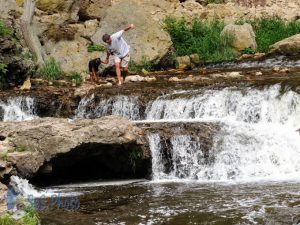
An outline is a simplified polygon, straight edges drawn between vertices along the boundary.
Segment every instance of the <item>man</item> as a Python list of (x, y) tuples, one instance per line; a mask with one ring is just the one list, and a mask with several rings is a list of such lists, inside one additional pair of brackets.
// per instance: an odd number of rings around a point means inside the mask
[(128, 45), (122, 36), (124, 32), (125, 32), (133, 28), (135, 26), (131, 23), (128, 27), (123, 30), (122, 30), (111, 35), (105, 34), (103, 35), (102, 39), (106, 44), (107, 42), (107, 55), (106, 59), (103, 63), (108, 63), (108, 62), (110, 55), (114, 55), (114, 60), (117, 77), (118, 81), (118, 85), (122, 85), (121, 71), (120, 67), (122, 67), (123, 73), (124, 78), (128, 72), (128, 66), (130, 58), (129, 53), (130, 50)]

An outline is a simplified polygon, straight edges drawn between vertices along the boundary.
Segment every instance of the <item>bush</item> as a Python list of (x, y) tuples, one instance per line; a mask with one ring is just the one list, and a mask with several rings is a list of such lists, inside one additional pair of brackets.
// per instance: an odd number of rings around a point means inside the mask
[(0, 75), (5, 75), (6, 74), (8, 70), (7, 69), (7, 65), (2, 63), (0, 63)]
[(203, 21), (199, 18), (195, 18), (190, 24), (183, 19), (177, 20), (173, 18), (168, 18), (164, 21), (165, 23), (165, 28), (169, 33), (173, 42), (177, 56), (181, 56), (188, 55), (196, 53), (199, 54), (202, 59), (208, 61), (215, 61), (235, 59), (235, 55), (232, 49), (229, 45), (229, 40), (221, 42), (220, 34), (224, 27), (224, 23), (216, 19), (210, 22)]
[(278, 17), (265, 17), (263, 18), (256, 19), (252, 21), (246, 21), (249, 23), (253, 26), (254, 31), (256, 35), (256, 40), (258, 48), (256, 49), (260, 52), (268, 52), (270, 47), (270, 46), (279, 41), (294, 35), (298, 33), (300, 33), (300, 23), (296, 21), (291, 21), (286, 23), (284, 20)]
[(11, 32), (5, 25), (1, 20), (0, 23), (0, 36), (12, 35), (11, 34)]
[(149, 59), (145, 56), (143, 56), (140, 62), (141, 63), (137, 63), (131, 60), (129, 63), (129, 71), (134, 72), (141, 72), (142, 70), (151, 71), (153, 70), (153, 65)]
[(40, 68), (38, 72), (41, 76), (50, 81), (52, 81), (58, 79), (63, 73), (59, 64), (54, 58), (50, 58), (50, 59), (46, 61), (44, 65)]
[(82, 79), (79, 73), (74, 71), (70, 72), (67, 76), (67, 79), (73, 82), (77, 85), (80, 85), (82, 83)]

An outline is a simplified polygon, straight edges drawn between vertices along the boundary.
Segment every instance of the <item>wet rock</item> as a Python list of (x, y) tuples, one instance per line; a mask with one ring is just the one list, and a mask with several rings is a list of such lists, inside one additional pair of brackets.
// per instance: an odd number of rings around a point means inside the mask
[(25, 91), (29, 91), (31, 88), (31, 84), (30, 79), (26, 79), (28, 80), (24, 81), (23, 85), (20, 87), (20, 90)]
[(168, 79), (170, 80), (168, 81), (175, 82), (179, 82), (181, 80), (177, 77), (172, 77)]
[(179, 69), (186, 69), (191, 68), (191, 60), (189, 56), (183, 56), (181, 57), (177, 57), (176, 60), (176, 67)]
[(226, 75), (229, 77), (234, 78), (241, 77), (242, 76), (240, 72), (231, 72)]

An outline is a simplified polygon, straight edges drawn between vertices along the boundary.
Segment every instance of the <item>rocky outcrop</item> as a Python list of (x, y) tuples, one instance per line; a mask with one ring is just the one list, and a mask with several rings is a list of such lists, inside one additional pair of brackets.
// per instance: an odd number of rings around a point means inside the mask
[(242, 25), (240, 25), (230, 24), (224, 27), (223, 31), (221, 33), (221, 38), (223, 42), (228, 42), (229, 40), (229, 44), (238, 52), (242, 51), (243, 49), (250, 48), (254, 50), (256, 50), (257, 46), (255, 38), (255, 34), (251, 25), (246, 23)]
[[(142, 159), (150, 156), (148, 153), (143, 151), (141, 147), (145, 142), (142, 130), (138, 128), (124, 118), (110, 116), (101, 119), (89, 120), (79, 120), (73, 121), (66, 119), (47, 118), (43, 119), (38, 119), (33, 121), (21, 122), (16, 126), (15, 122), (4, 123), (0, 123), (0, 132), (1, 140), (0, 144), (8, 138), (13, 148), (7, 151), (5, 159), (7, 164), (12, 164), (16, 170), (18, 175), (25, 177), (32, 177), (36, 175), (38, 171), (45, 172), (45, 168), (52, 168), (56, 171), (56, 167), (62, 167), (68, 163), (77, 161), (83, 159), (81, 163), (86, 165), (84, 159), (94, 160), (96, 157), (100, 157), (113, 151), (114, 156), (123, 155), (134, 149)], [(107, 164), (114, 164), (104, 157), (101, 160)], [(70, 157), (60, 161), (60, 158), (69, 154)]]
[(155, 63), (159, 63), (160, 59), (164, 57), (168, 52), (172, 44), (171, 40), (169, 36), (157, 22), (152, 19), (150, 14), (143, 7), (136, 4), (128, 4), (128, 1), (123, 0), (118, 4), (113, 6), (107, 10), (107, 14), (100, 23), (99, 28), (95, 35), (92, 37), (92, 41), (98, 43), (102, 43), (102, 35), (106, 33), (111, 34), (120, 30), (124, 28), (129, 24), (134, 23), (136, 28), (127, 32), (124, 36), (128, 43), (131, 47), (131, 56), (133, 60), (137, 62), (141, 61), (143, 57)]
[(7, 188), (4, 184), (0, 183), (0, 215), (4, 214), (7, 210), (5, 199), (6, 199), (7, 192)]
[(112, 3), (111, 0), (85, 0), (81, 1), (80, 9), (78, 15), (79, 13), (79, 19), (82, 21), (93, 19), (102, 19), (106, 14), (106, 10), (110, 7)]
[(291, 56), (298, 55), (300, 54), (300, 34), (298, 34), (291, 37), (287, 38), (272, 45), (271, 48), (270, 53), (273, 54), (273, 53), (278, 54), (287, 55)]
[(13, 85), (22, 85), (25, 80), (29, 74), (28, 73), (35, 68), (35, 64), (30, 53), (29, 53), (27, 49), (22, 49), (21, 47), (12, 36), (8, 35), (0, 38), (0, 62), (6, 65), (7, 72), (5, 74), (1, 74), (0, 79), (0, 89), (9, 87)]

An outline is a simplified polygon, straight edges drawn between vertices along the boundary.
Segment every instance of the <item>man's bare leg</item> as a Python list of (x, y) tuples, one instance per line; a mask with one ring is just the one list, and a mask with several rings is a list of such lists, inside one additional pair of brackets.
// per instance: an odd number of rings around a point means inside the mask
[(115, 66), (117, 77), (118, 81), (118, 85), (122, 85), (122, 80), (121, 76), (120, 63), (116, 63)]
[(127, 67), (123, 67), (122, 69), (122, 73), (123, 81), (125, 81), (125, 79), (128, 74), (128, 68)]

